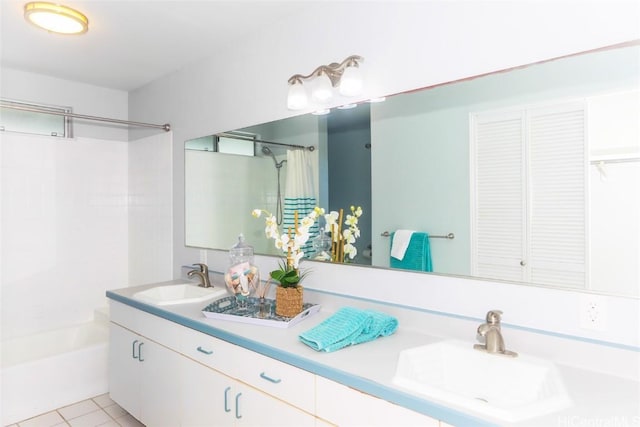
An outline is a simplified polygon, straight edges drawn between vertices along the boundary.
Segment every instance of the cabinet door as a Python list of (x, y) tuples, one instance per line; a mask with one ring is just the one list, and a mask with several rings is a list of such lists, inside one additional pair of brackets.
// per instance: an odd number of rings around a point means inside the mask
[(139, 360), (139, 344), (143, 338), (132, 332), (113, 323), (110, 323), (109, 369), (109, 390), (111, 398), (132, 415), (136, 418), (140, 419), (140, 382), (141, 368)]
[(182, 357), (182, 377), (180, 382), (182, 423), (182, 427), (223, 426), (228, 426), (233, 424), (230, 390), (224, 390), (229, 386), (227, 378), (214, 370), (189, 359)]
[(148, 427), (174, 427), (180, 425), (180, 405), (179, 384), (182, 368), (180, 355), (148, 339), (144, 339), (139, 348), (139, 359), (142, 371), (141, 375), (140, 416), (139, 420)]
[[(315, 417), (299, 409), (251, 387), (236, 381), (232, 381), (231, 389), (229, 395), (233, 403), (233, 415), (238, 426), (265, 426), (284, 427), (288, 426), (295, 427), (315, 426)], [(312, 393), (312, 390), (300, 390), (301, 393)]]
[(323, 419), (340, 426), (410, 426), (439, 427), (439, 421), (427, 416), (353, 389), (343, 385), (321, 377), (317, 377), (316, 389), (317, 407), (317, 416)]
[(174, 352), (163, 347), (156, 343), (115, 324), (110, 322), (109, 386), (111, 398), (137, 419), (149, 427), (175, 426), (179, 425), (179, 399), (176, 388), (180, 373), (179, 355)]

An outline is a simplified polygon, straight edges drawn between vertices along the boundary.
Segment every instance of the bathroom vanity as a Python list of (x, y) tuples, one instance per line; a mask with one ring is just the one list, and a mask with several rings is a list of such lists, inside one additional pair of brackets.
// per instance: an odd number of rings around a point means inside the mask
[[(533, 415), (512, 423), (469, 408), (426, 397), (393, 383), (400, 351), (467, 336), (470, 349), (475, 344), (475, 325), (473, 321), (309, 290), (305, 291), (305, 300), (322, 305), (318, 313), (289, 328), (279, 328), (206, 318), (201, 311), (208, 303), (200, 302), (159, 306), (136, 298), (134, 294), (144, 289), (185, 282), (173, 281), (110, 291), (110, 390), (111, 398), (147, 426), (247, 425), (310, 426), (351, 425), (491, 426), (496, 425), (536, 426), (545, 425), (569, 425), (577, 420), (625, 420), (631, 425), (639, 420), (638, 396), (640, 384), (634, 379), (556, 364), (570, 403), (561, 409), (541, 416)], [(337, 308), (347, 305), (386, 312), (399, 318), (399, 329), (391, 336), (330, 353), (317, 352), (298, 341), (298, 335), (332, 315)], [(637, 353), (627, 354), (617, 349), (611, 361), (637, 361)], [(588, 343), (578, 343), (577, 350), (584, 351)]]

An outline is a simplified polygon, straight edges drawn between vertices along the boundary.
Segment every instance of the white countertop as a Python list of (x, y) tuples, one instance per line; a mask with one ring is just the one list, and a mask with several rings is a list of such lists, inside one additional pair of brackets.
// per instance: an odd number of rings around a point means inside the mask
[[(323, 305), (320, 312), (289, 328), (279, 328), (206, 318), (201, 311), (207, 303), (182, 304), (162, 307), (148, 304), (131, 297), (135, 292), (161, 284), (151, 284), (106, 292), (108, 297), (128, 305), (298, 367), (453, 425), (507, 425), (503, 421), (475, 414), (463, 408), (457, 408), (414, 394), (392, 383), (400, 351), (446, 339), (467, 339), (471, 347), (475, 342), (475, 326), (470, 320), (422, 312), (404, 307), (339, 296), (317, 291), (305, 290), (305, 301)], [(567, 409), (547, 416), (531, 419), (511, 425), (536, 427), (543, 426), (640, 425), (640, 382), (631, 378), (573, 367), (555, 361), (574, 405)], [(399, 328), (393, 335), (329, 353), (315, 351), (298, 340), (298, 335), (320, 323), (342, 306), (349, 306), (374, 309), (398, 317)], [(637, 351), (623, 355), (622, 360), (640, 361)], [(506, 348), (517, 351), (521, 349), (512, 347), (505, 331)], [(584, 343), (576, 343), (576, 351), (584, 351)], [(548, 342), (552, 345), (559, 339), (551, 337)], [(184, 283), (183, 279), (162, 284)], [(584, 354), (576, 354), (576, 359), (584, 359)], [(612, 363), (612, 360), (602, 360), (602, 364)], [(621, 360), (617, 355), (615, 361)]]

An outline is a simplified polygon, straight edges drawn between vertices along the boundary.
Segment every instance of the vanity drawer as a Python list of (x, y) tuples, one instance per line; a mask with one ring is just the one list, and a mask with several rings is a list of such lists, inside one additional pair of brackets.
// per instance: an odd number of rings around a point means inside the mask
[(112, 300), (110, 303), (110, 321), (115, 323), (149, 339), (175, 350), (179, 348), (183, 327), (173, 322), (145, 312), (140, 310)]
[(226, 365), (232, 356), (228, 350), (229, 344), (224, 341), (189, 328), (183, 328), (182, 334), (182, 338), (180, 346), (180, 352), (184, 355), (203, 364), (219, 371), (223, 372)]
[(288, 364), (243, 348), (239, 346), (228, 344), (232, 347), (228, 350), (231, 355), (230, 362), (226, 368), (225, 373), (250, 385), (306, 411), (315, 414), (315, 375), (311, 373)]
[(266, 393), (279, 398), (293, 405), (310, 413), (315, 413), (315, 375), (295, 367), (236, 345), (210, 336), (191, 329), (184, 329), (182, 345), (182, 353), (189, 357), (222, 373), (252, 386)]

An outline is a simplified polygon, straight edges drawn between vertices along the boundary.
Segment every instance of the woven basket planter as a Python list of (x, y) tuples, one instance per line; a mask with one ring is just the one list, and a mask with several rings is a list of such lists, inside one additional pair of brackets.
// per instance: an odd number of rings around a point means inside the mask
[(275, 311), (277, 316), (290, 317), (294, 317), (302, 311), (303, 307), (303, 287), (299, 285), (298, 286), (285, 288), (281, 286), (277, 286), (276, 291), (276, 299), (275, 297), (276, 306)]

